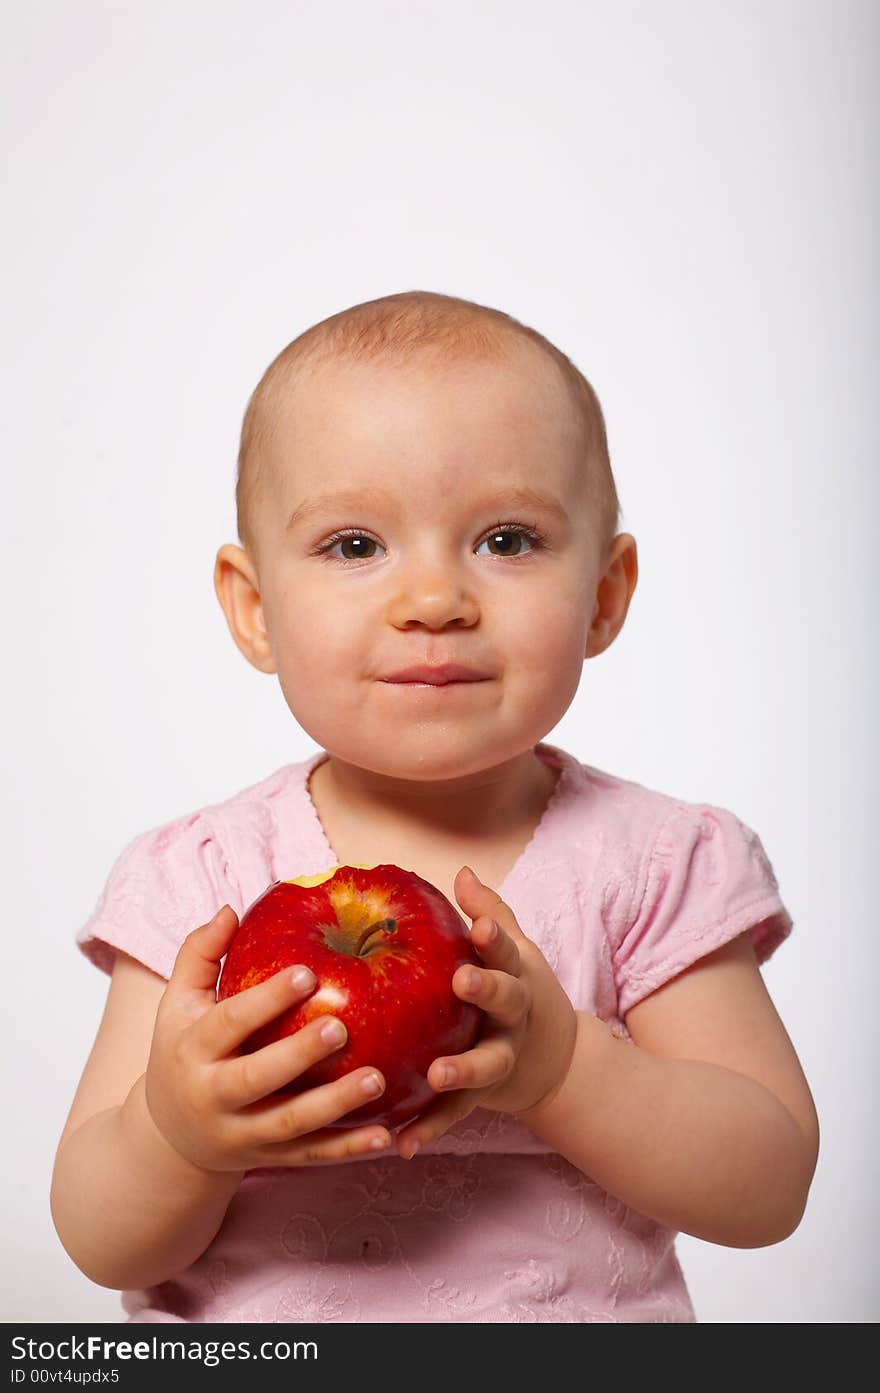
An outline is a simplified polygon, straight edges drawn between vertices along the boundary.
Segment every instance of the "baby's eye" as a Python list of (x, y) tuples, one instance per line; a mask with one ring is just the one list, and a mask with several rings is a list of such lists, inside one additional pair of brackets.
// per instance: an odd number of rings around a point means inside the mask
[[(526, 554), (528, 550), (536, 550), (542, 545), (540, 536), (532, 529), (519, 525), (506, 525), (496, 527), (478, 546), (482, 546), (486, 543), (500, 547), (500, 551), (490, 551), (490, 555), (512, 556)], [(522, 542), (526, 541), (530, 544), (524, 553)]]
[(355, 561), (367, 559), (371, 559), (374, 554), (367, 549), (381, 545), (367, 535), (354, 531), (330, 538), (326, 544), (320, 548), (320, 554), (325, 555), (331, 555), (336, 547), (343, 547), (342, 555), (335, 558), (345, 561)]
[[(534, 529), (522, 524), (497, 524), (492, 530), (478, 545), (476, 555), (481, 554), (479, 548), (487, 544), (493, 549), (484, 554), (505, 557), (515, 557), (541, 548), (544, 544), (542, 538)], [(320, 556), (346, 563), (352, 563), (374, 559), (376, 548), (382, 546), (375, 539), (355, 528), (332, 535), (316, 550)], [(524, 549), (523, 542), (528, 542), (528, 547)]]

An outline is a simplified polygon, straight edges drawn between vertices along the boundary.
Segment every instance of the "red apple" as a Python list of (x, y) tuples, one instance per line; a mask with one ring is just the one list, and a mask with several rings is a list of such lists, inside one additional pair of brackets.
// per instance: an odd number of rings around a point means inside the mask
[(319, 986), (303, 1003), (286, 1011), (250, 1036), (242, 1048), (249, 1053), (295, 1032), (324, 1013), (342, 1019), (349, 1034), (345, 1044), (276, 1093), (285, 1096), (332, 1081), (363, 1065), (380, 1069), (387, 1085), (381, 1097), (346, 1114), (331, 1126), (347, 1128), (375, 1121), (394, 1128), (418, 1115), (436, 1095), (425, 1075), (434, 1058), (468, 1051), (478, 1035), (481, 1011), (455, 996), (450, 981), (459, 964), (480, 964), (464, 920), (440, 890), (413, 872), (388, 863), (376, 866), (338, 866), (322, 874), (273, 883), (246, 909), (227, 953), (217, 990), (220, 1001), (296, 963), (310, 967)]

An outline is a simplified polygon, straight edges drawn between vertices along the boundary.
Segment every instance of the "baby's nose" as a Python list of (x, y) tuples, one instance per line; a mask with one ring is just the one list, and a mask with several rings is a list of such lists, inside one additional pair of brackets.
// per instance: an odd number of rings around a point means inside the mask
[(475, 623), (479, 615), (479, 606), (471, 584), (453, 565), (423, 564), (408, 567), (398, 574), (388, 608), (388, 620), (399, 628), (414, 623), (421, 623), (430, 628), (442, 628), (453, 623), (466, 625)]

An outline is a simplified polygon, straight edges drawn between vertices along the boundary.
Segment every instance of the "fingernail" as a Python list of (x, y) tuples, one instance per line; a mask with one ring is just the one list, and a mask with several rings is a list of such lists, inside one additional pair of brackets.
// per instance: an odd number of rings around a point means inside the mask
[(384, 1139), (380, 1137), (376, 1137), (372, 1141), (370, 1145), (371, 1150), (375, 1151), (387, 1149), (391, 1144), (390, 1139)]
[(455, 1082), (456, 1076), (455, 1070), (451, 1065), (441, 1066), (440, 1072), (440, 1082), (441, 1086), (447, 1086)]
[(420, 1143), (417, 1142), (413, 1143), (408, 1156), (407, 1155), (406, 1159), (411, 1160), (416, 1154), (420, 1149)]
[(463, 990), (471, 994), (476, 993), (480, 984), (480, 979), (478, 971), (472, 967), (464, 970), (463, 975)]
[(369, 1097), (373, 1097), (379, 1094), (382, 1090), (382, 1084), (377, 1074), (373, 1073), (364, 1078), (361, 1083), (361, 1089), (362, 1093)]
[(346, 1030), (342, 1022), (336, 1019), (331, 1019), (323, 1024), (320, 1031), (321, 1038), (326, 1043), (340, 1044), (346, 1037)]
[(487, 939), (488, 942), (492, 942), (497, 938), (500, 931), (500, 928), (496, 920), (492, 919), (490, 922), (490, 928)]
[(301, 991), (310, 990), (315, 984), (316, 980), (314, 974), (306, 967), (302, 966), (298, 966), (291, 972), (291, 981), (294, 987)]

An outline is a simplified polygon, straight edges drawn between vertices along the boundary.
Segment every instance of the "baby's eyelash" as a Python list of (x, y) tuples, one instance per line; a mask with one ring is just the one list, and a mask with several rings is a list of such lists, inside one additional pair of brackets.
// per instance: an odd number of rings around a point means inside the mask
[[(513, 520), (507, 521), (499, 520), (482, 535), (480, 543), (500, 532), (508, 532), (523, 535), (530, 541), (532, 550), (538, 550), (545, 546), (544, 538), (537, 530), (535, 526)], [(315, 548), (313, 554), (322, 555), (329, 552), (338, 541), (351, 536), (366, 537), (370, 540), (376, 540), (361, 528), (351, 527), (337, 531), (329, 537), (319, 546)], [(328, 558), (334, 560), (340, 560), (342, 564), (355, 565), (359, 563), (346, 558)]]
[[(354, 527), (338, 530), (313, 550), (313, 555), (322, 555), (328, 552), (338, 541), (350, 536), (365, 537), (369, 540), (376, 540), (361, 528)], [(354, 564), (345, 558), (329, 558), (333, 559), (341, 559), (344, 564)]]
[(539, 549), (545, 545), (544, 539), (535, 526), (515, 521), (499, 521), (483, 535), (481, 541), (493, 536), (498, 532), (512, 532), (524, 535), (532, 542), (534, 549)]

